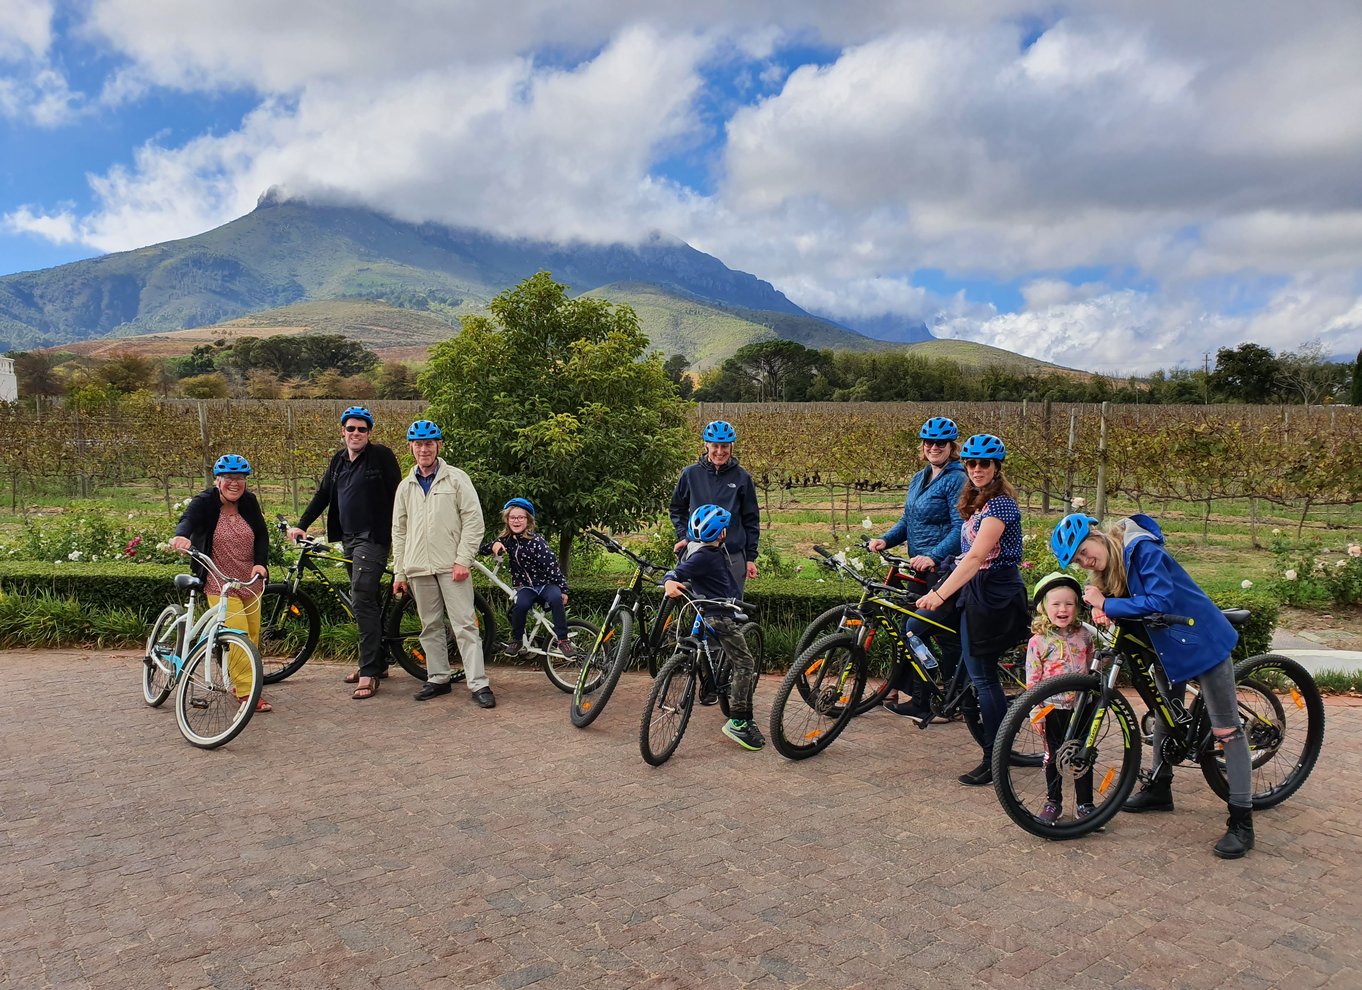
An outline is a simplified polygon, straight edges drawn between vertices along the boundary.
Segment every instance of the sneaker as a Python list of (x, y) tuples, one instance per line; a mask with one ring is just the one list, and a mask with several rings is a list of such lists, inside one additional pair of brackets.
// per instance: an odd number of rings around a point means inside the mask
[(1052, 825), (1057, 821), (1061, 814), (1061, 809), (1060, 805), (1052, 801), (1047, 801), (1044, 805), (1042, 811), (1036, 816), (1036, 820), (1042, 824), (1047, 825)]
[(765, 739), (754, 721), (731, 719), (724, 725), (722, 730), (725, 735), (747, 750), (754, 751), (762, 749), (765, 744)]
[(580, 656), (580, 652), (570, 639), (561, 639), (557, 641), (558, 651), (563, 658), (569, 660), (576, 659)]
[(894, 714), (914, 719), (921, 723), (932, 718), (931, 711), (918, 705), (915, 701), (906, 701), (894, 702), (884, 701), (883, 707)]
[[(1075, 820), (1080, 821), (1089, 817), (1095, 813), (1097, 808), (1092, 804), (1080, 804), (1076, 809), (1075, 816)], [(1105, 832), (1105, 825), (1096, 828), (1094, 831), (1099, 832)]]
[(702, 692), (699, 699), (699, 703), (703, 706), (712, 706), (717, 704), (719, 700), (718, 692), (711, 687), (706, 687)]
[(958, 779), (960, 783), (969, 786), (979, 786), (991, 784), (993, 780), (990, 759), (984, 759), (975, 769), (965, 774), (960, 775)]
[(519, 658), (526, 655), (527, 651), (524, 648), (521, 641), (517, 640), (513, 640), (504, 644), (501, 651), (503, 655), (509, 658)]

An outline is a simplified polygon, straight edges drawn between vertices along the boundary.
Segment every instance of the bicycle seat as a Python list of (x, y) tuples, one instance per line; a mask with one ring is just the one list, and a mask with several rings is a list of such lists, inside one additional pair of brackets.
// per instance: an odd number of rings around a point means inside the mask
[(204, 585), (203, 579), (192, 574), (179, 574), (174, 577), (174, 585), (177, 590), (182, 591), (197, 591), (203, 589)]
[(1237, 627), (1246, 623), (1249, 619), (1251, 615), (1250, 609), (1238, 608), (1236, 609), (1222, 609), (1222, 613), (1225, 617), (1232, 625)]

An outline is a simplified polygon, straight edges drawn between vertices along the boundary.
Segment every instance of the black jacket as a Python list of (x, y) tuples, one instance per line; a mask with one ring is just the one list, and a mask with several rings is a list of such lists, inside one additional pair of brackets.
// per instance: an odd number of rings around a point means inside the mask
[(705, 504), (717, 504), (731, 513), (725, 545), (731, 554), (749, 562), (757, 560), (760, 528), (760, 511), (752, 478), (733, 457), (718, 470), (703, 454), (697, 462), (684, 469), (679, 478), (671, 500), (669, 512), (678, 541), (691, 539), (688, 529), (689, 517), (694, 510)]
[[(221, 512), (221, 497), (216, 487), (210, 487), (190, 500), (176, 527), (175, 535), (188, 537), (193, 548), (206, 555), (211, 556), (212, 543)], [(254, 564), (268, 566), (269, 542), (268, 529), (257, 498), (252, 492), (246, 490), (237, 502), (239, 513), (251, 528), (254, 536), (253, 555)], [(205, 569), (195, 561), (191, 566), (196, 576), (205, 577)]]
[[(370, 442), (359, 456), (364, 459), (365, 492), (368, 504), (364, 514), (371, 520), (370, 539), (377, 544), (390, 545), (394, 502), (397, 488), (401, 480), (401, 474), (395, 454), (385, 446)], [(332, 458), (317, 490), (299, 520), (298, 528), (305, 529), (325, 511), (327, 515), (327, 539), (334, 543), (342, 539), (336, 475), (343, 458), (349, 457), (347, 450), (343, 447)]]

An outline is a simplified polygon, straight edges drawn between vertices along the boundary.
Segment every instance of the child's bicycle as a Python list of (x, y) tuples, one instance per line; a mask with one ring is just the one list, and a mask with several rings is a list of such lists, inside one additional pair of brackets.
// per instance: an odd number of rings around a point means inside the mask
[[(567, 619), (568, 638), (576, 650), (575, 656), (565, 656), (559, 645), (550, 615), (540, 605), (534, 605), (527, 617), (522, 649), (530, 655), (539, 657), (546, 675), (552, 684), (566, 694), (575, 690), (587, 653), (598, 638), (599, 629), (593, 624), (579, 619)], [(490, 569), (475, 559), (471, 567), (482, 575), (506, 597), (509, 623), (509, 610), (516, 597), (516, 590), (498, 574), (505, 557), (496, 557)]]
[[(1121, 808), (1139, 777), (1142, 742), (1141, 724), (1116, 682), (1122, 669), (1128, 670), (1134, 690), (1165, 729), (1162, 751), (1153, 754), (1154, 774), (1174, 764), (1197, 762), (1209, 786), (1223, 801), (1230, 793), (1222, 750), (1215, 737), (1200, 694), (1187, 705), (1173, 694), (1141, 623), (1118, 623), (1095, 654), (1090, 672), (1061, 675), (1036, 684), (1012, 703), (1000, 727), (993, 766), (995, 793), (1009, 817), (1024, 830), (1047, 839), (1071, 839), (1103, 827)], [(1299, 663), (1280, 655), (1264, 654), (1241, 661), (1234, 667), (1239, 711), (1250, 750), (1254, 809), (1270, 808), (1293, 794), (1309, 775), (1322, 749), (1325, 710), (1315, 681)], [(1069, 695), (1072, 705), (1068, 726), (1051, 757), (1071, 803), (1073, 781), (1090, 773), (1095, 811), (1079, 820), (1071, 817), (1048, 823), (1038, 819), (1048, 795), (1043, 769), (1010, 765), (996, 755), (1009, 747), (1043, 745), (1045, 716), (1055, 709), (1058, 695)], [(1188, 618), (1158, 614), (1143, 618), (1144, 628), (1191, 624)], [(1225, 610), (1226, 617), (1237, 626), (1248, 620), (1248, 610)]]
[[(904, 661), (904, 652), (888, 637), (878, 637), (873, 628), (866, 636), (864, 647), (870, 659), (865, 688), (852, 714), (858, 716), (874, 710), (882, 703), (899, 676)], [(793, 655), (799, 657), (819, 639), (856, 626), (861, 621), (857, 612), (864, 603), (868, 592), (863, 589), (861, 599), (828, 609), (809, 623), (799, 637)], [(930, 590), (931, 583), (924, 574), (913, 568), (908, 560), (885, 551), (879, 551), (879, 555), (889, 568), (883, 583), (886, 587), (906, 589), (919, 597)], [(809, 686), (806, 680), (796, 684), (806, 701), (809, 697)], [(823, 557), (822, 563), (832, 559), (820, 546), (817, 550)], [(861, 545), (868, 551), (868, 543), (863, 540)]]
[[(855, 606), (843, 606), (842, 629), (819, 639), (798, 656), (774, 696), (770, 722), (770, 739), (780, 754), (794, 760), (815, 756), (835, 740), (857, 712), (872, 666), (868, 646), (881, 636), (891, 644), (893, 665), (908, 664), (929, 688), (928, 705), (934, 718), (963, 719), (975, 741), (983, 745), (982, 731), (974, 688), (962, 661), (948, 680), (943, 677), (934, 655), (920, 637), (903, 629), (904, 619), (917, 617), (932, 622), (910, 606), (921, 592), (911, 587), (890, 586), (867, 578), (822, 547), (814, 547), (826, 565), (862, 585), (863, 597)], [(1024, 652), (1015, 647), (999, 658), (998, 665), (1005, 696), (1014, 697), (1025, 690)], [(1010, 759), (1024, 765), (1039, 766), (1044, 749), (1015, 747)], [(920, 729), (928, 728), (934, 719), (917, 722)], [(942, 625), (943, 630), (955, 635), (956, 630)]]
[(697, 599), (686, 596), (676, 611), (681, 619), (688, 611), (695, 614), (690, 634), (677, 640), (672, 657), (662, 665), (653, 684), (642, 718), (639, 740), (642, 757), (650, 765), (659, 766), (666, 762), (676, 750), (686, 729), (697, 695), (715, 695), (725, 719), (730, 715), (728, 692), (732, 676), (732, 666), (713, 629), (704, 619), (701, 609), (707, 607), (727, 609), (736, 622), (745, 622), (749, 604), (738, 600)]
[[(320, 639), (321, 626), (320, 611), (310, 594), (300, 586), (305, 570), (319, 581), (349, 618), (354, 615), (348, 586), (335, 582), (319, 561), (334, 566), (349, 566), (350, 560), (326, 542), (307, 537), (298, 540), (299, 557), (288, 569), (284, 581), (267, 583), (261, 598), (261, 652), (265, 683), (276, 684), (300, 670), (316, 649)], [(412, 595), (393, 595), (391, 588), (392, 571), (386, 568), (380, 595), (384, 650), (391, 659), (418, 680), (426, 679), (425, 654), (418, 637), (422, 626)], [(496, 627), (495, 615), (480, 592), (475, 592), (474, 606), (485, 659), (491, 656)], [(464, 676), (457, 646), (450, 630), (445, 629), (453, 682), (461, 681)], [(288, 522), (277, 516), (276, 529), (286, 534)]]
[(157, 708), (176, 690), (176, 720), (182, 734), (193, 745), (206, 749), (218, 748), (236, 737), (251, 719), (260, 697), (264, 678), (259, 653), (244, 631), (226, 627), (229, 591), (254, 585), (260, 577), (244, 583), (226, 577), (208, 556), (190, 548), (188, 555), (219, 579), (222, 585), (219, 603), (197, 616), (197, 595), (206, 587), (203, 579), (191, 574), (179, 574), (173, 579), (176, 590), (187, 593), (186, 605), (168, 604), (152, 623), (143, 655), (142, 686), (145, 702)]
[[(572, 723), (580, 729), (590, 725), (600, 714), (609, 700), (624, 670), (633, 663), (645, 667), (656, 677), (661, 662), (673, 653), (677, 637), (675, 605), (663, 595), (655, 606), (644, 594), (645, 578), (662, 576), (667, 570), (643, 558), (604, 533), (588, 529), (585, 534), (612, 552), (622, 555), (634, 565), (630, 578), (618, 589), (595, 638), (583, 661), (574, 689), (570, 712)], [(764, 656), (764, 633), (759, 624), (748, 622), (742, 626), (742, 633), (760, 669)]]

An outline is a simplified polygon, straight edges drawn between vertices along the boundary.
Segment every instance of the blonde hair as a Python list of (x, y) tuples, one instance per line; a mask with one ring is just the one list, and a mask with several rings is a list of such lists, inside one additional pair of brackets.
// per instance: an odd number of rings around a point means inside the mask
[(1105, 597), (1128, 597), (1128, 581), (1126, 569), (1124, 565), (1124, 528), (1120, 523), (1105, 531), (1094, 528), (1085, 539), (1097, 539), (1103, 544), (1107, 554), (1107, 564), (1101, 571), (1089, 571), (1092, 582)]
[(509, 513), (515, 509), (525, 511), (528, 518), (526, 529), (522, 535), (527, 537), (536, 534), (536, 521), (535, 514), (526, 510), (521, 506), (517, 505), (504, 508), (501, 513), (503, 528), (500, 538), (504, 539), (513, 535), (509, 525)]
[(1076, 608), (1075, 613), (1075, 621), (1070, 626), (1078, 625), (1079, 610), (1083, 608), (1083, 601), (1081, 596), (1068, 584), (1061, 583), (1047, 589), (1036, 604), (1035, 610), (1036, 614), (1031, 623), (1031, 630), (1033, 634), (1044, 635), (1060, 629), (1050, 619), (1046, 611), (1046, 601), (1049, 595), (1055, 591), (1064, 590), (1074, 595)]

